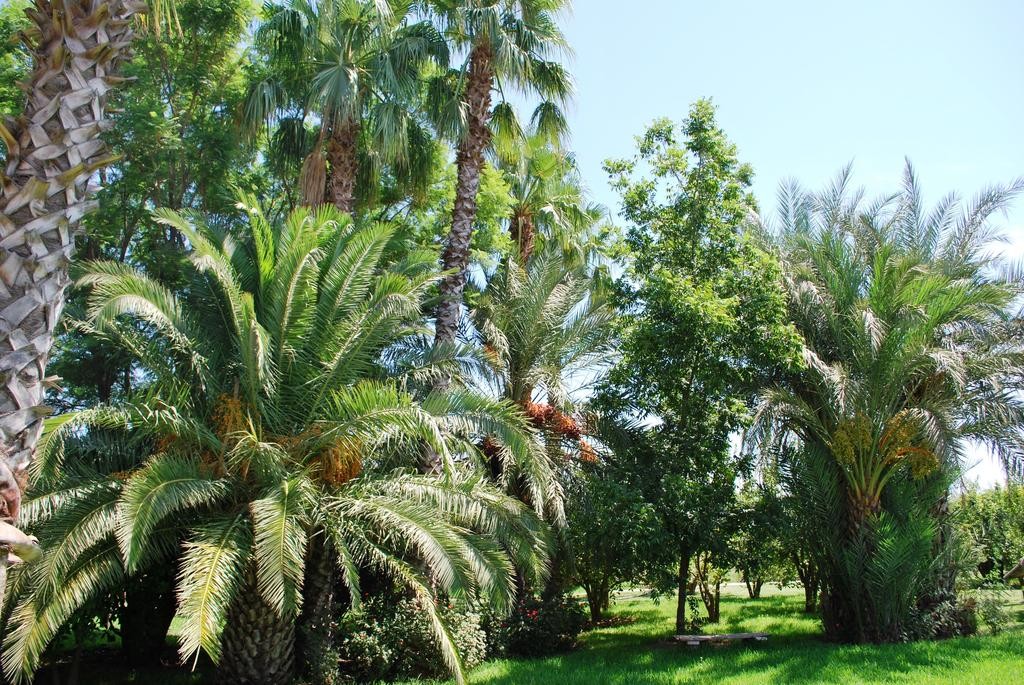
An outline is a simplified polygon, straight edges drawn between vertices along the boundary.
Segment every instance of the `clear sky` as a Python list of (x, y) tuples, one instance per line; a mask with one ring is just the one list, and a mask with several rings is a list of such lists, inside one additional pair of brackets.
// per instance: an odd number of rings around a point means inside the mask
[[(763, 211), (773, 210), (779, 180), (793, 176), (812, 188), (820, 187), (852, 159), (857, 181), (873, 194), (895, 188), (906, 156), (914, 163), (929, 203), (954, 190), (968, 197), (988, 183), (1010, 181), (1024, 172), (1024, 0), (861, 0), (853, 3), (828, 0), (576, 0), (564, 27), (576, 54), (571, 66), (579, 89), (570, 113), (574, 149), (588, 186), (597, 200), (614, 211), (617, 206), (600, 166), (605, 158), (631, 155), (634, 137), (655, 117), (682, 118), (693, 100), (710, 96), (719, 108), (719, 122), (756, 172), (755, 189)], [(1024, 255), (1024, 202), (1020, 200), (1002, 221), (1016, 253)], [(999, 469), (980, 453), (970, 477), (989, 484), (999, 478)]]

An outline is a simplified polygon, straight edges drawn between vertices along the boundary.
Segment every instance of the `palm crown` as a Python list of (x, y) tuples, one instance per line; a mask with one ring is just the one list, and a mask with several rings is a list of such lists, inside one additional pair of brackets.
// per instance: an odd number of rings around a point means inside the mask
[[(475, 454), (474, 441), (485, 433), (501, 443), (503, 454), (546, 483), (549, 464), (514, 407), (463, 392), (434, 393), (417, 402), (376, 363), (385, 348), (418, 329), (421, 295), (433, 280), (430, 256), (414, 252), (390, 268), (381, 259), (393, 231), (387, 226), (356, 227), (335, 209), (298, 210), (280, 225), (272, 225), (247, 198), (245, 231), (223, 231), (169, 211), (157, 217), (181, 231), (192, 247), (193, 279), (180, 293), (119, 264), (93, 263), (80, 281), (91, 287), (90, 322), (138, 355), (149, 381), (147, 390), (123, 405), (92, 410), (61, 422), (45, 438), (37, 468), (40, 489), (25, 519), (42, 535), (68, 541), (25, 575), (26, 591), (15, 613), (6, 662), (11, 675), (27, 675), (60, 625), (85, 600), (131, 574), (175, 555), (183, 539), (178, 590), (182, 658), (203, 652), (230, 664), (237, 640), (246, 641), (244, 616), (225, 619), (240, 597), (276, 618), (284, 641), (300, 609), (307, 546), (314, 536), (327, 536), (354, 601), (358, 602), (359, 567), (375, 567), (424, 597), (439, 589), (457, 599), (483, 595), (502, 607), (513, 593), (512, 569), (533, 576), (541, 573), (546, 534), (538, 516), (485, 484), (454, 457)], [(66, 443), (83, 428), (126, 431), (148, 451), (128, 467), (103, 464), (88, 487), (62, 481)], [(440, 479), (394, 471), (413, 464), (423, 443), (440, 455), (447, 468)], [(459, 673), (459, 659), (438, 616), (433, 617), (448, 663)], [(290, 646), (285, 644), (281, 668), (288, 668)]]
[(536, 248), (537, 241), (557, 244), (566, 256), (581, 262), (587, 262), (597, 250), (592, 230), (601, 218), (603, 211), (601, 207), (588, 201), (575, 161), (572, 155), (553, 145), (542, 136), (536, 134), (529, 137), (515, 154), (500, 160), (499, 167), (509, 185), (513, 202), (509, 219), (509, 233), (518, 250), (519, 261), (525, 264)]
[[(440, 297), (435, 316), (435, 342), (444, 344), (454, 342), (458, 328), (469, 260), (470, 243), (477, 215), (477, 197), (485, 156), (497, 134), (498, 144), (521, 137), (522, 129), (504, 95), (504, 85), (540, 95), (543, 101), (534, 112), (533, 129), (553, 140), (565, 130), (565, 121), (556, 103), (567, 98), (572, 86), (566, 70), (554, 58), (567, 47), (553, 15), (566, 4), (563, 0), (434, 0), (424, 3), (441, 24), (447, 38), (457, 52), (466, 54), (463, 66), (440, 73), (428, 86), (427, 105), (435, 126), (442, 136), (457, 142), (458, 174), (451, 226), (441, 261), (443, 270), (449, 273), (440, 284)], [(496, 89), (503, 99), (492, 109), (492, 99)]]
[[(961, 208), (955, 197), (946, 198), (931, 214), (925, 214), (912, 168), (907, 167), (903, 192), (865, 207), (861, 195), (849, 193), (848, 168), (827, 192), (815, 197), (791, 186), (783, 189), (783, 250), (791, 312), (804, 338), (805, 367), (797, 384), (766, 396), (763, 411), (798, 429), (804, 439), (835, 445), (836, 433), (864, 422), (872, 441), (871, 460), (879, 459), (886, 434), (901, 433), (945, 463), (958, 464), (965, 439), (990, 443), (1009, 469), (1020, 468), (1022, 439), (1015, 428), (1024, 406), (1016, 396), (1022, 349), (1006, 345), (999, 333), (1012, 324), (1009, 308), (1022, 289), (1019, 278), (987, 250), (997, 235), (987, 221), (992, 212), (1024, 187), (1021, 183), (984, 191), (970, 209)], [(857, 488), (879, 491), (894, 465), (924, 458), (916, 449), (906, 453), (907, 460), (883, 459), (857, 478)], [(812, 396), (828, 398), (828, 402), (812, 402)]]
[[(417, 112), (424, 69), (431, 64), (447, 67), (449, 59), (448, 44), (430, 22), (413, 20), (408, 0), (331, 0), (327, 2), (293, 0), (280, 5), (269, 5), (267, 18), (256, 33), (257, 44), (267, 56), (268, 76), (253, 85), (242, 117), (251, 125), (277, 119), (279, 152), (306, 154), (309, 150), (305, 132), (307, 114), (320, 117), (322, 139), (327, 139), (326, 151), (331, 165), (329, 188), (332, 201), (341, 209), (352, 212), (357, 174), (357, 152), (370, 163), (371, 177), (384, 164), (390, 164), (401, 178), (421, 182), (432, 156), (432, 141)], [(303, 179), (305, 203), (315, 205), (324, 197), (323, 148), (318, 141), (305, 161)]]
[(817, 563), (825, 570), (823, 616), (827, 633), (842, 640), (894, 640), (911, 628), (915, 610), (950, 593), (954, 535), (940, 532), (946, 523), (941, 515), (950, 485), (963, 464), (966, 441), (991, 444), (1009, 469), (1020, 469), (1024, 407), (1020, 397), (1024, 349), (1007, 330), (1015, 324), (1009, 308), (1022, 291), (1020, 278), (985, 253), (993, 234), (987, 220), (992, 211), (1021, 189), (1021, 184), (988, 190), (966, 211), (951, 197), (926, 216), (912, 170), (908, 165), (903, 192), (869, 204), (848, 190), (848, 170), (826, 191), (815, 196), (789, 185), (782, 193), (781, 253), (791, 316), (803, 339), (803, 366), (763, 393), (751, 437), (767, 442), (782, 459), (787, 482), (816, 524), (812, 537)]

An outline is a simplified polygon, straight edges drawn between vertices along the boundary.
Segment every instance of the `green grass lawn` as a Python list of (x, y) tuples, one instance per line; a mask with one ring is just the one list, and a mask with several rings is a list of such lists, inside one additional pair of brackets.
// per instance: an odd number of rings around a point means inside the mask
[(730, 683), (735, 684), (786, 683), (923, 683), (946, 684), (990, 683), (1002, 685), (1024, 682), (1024, 607), (1017, 592), (1012, 608), (1018, 625), (1004, 634), (935, 642), (881, 646), (838, 646), (823, 642), (818, 620), (802, 615), (802, 595), (766, 590), (766, 597), (754, 601), (732, 594), (723, 599), (722, 622), (707, 627), (705, 632), (766, 631), (772, 636), (767, 643), (693, 648), (664, 642), (673, 634), (675, 603), (668, 600), (657, 605), (647, 598), (628, 594), (620, 595), (612, 609), (612, 615), (635, 617), (635, 623), (585, 632), (578, 650), (568, 655), (538, 660), (505, 660), (484, 664), (471, 673), (470, 683), (481, 684), (590, 685), (596, 683), (635, 685), (646, 683)]
[[(847, 683), (982, 684), (1012, 685), (1024, 682), (1024, 603), (1019, 592), (1012, 594), (1015, 628), (1000, 635), (901, 645), (875, 646), (837, 646), (822, 641), (819, 620), (802, 614), (802, 592), (768, 589), (761, 600), (747, 600), (739, 586), (732, 586), (723, 599), (723, 621), (707, 627), (706, 632), (767, 632), (772, 636), (767, 643), (694, 648), (665, 642), (673, 633), (675, 602), (655, 603), (638, 593), (619, 593), (610, 614), (633, 619), (632, 623), (585, 632), (578, 650), (564, 656), (536, 660), (504, 660), (487, 663), (472, 671), (469, 680), (476, 685), (590, 685), (604, 683), (621, 685), (715, 683), (751, 685), (765, 683)], [(95, 685), (198, 685), (216, 682), (208, 665), (195, 673), (173, 667), (137, 674), (126, 669), (115, 650), (92, 650), (83, 662), (79, 683)], [(66, 665), (59, 680), (51, 680), (51, 672), (40, 673), (36, 683), (66, 682)], [(173, 662), (173, 645), (168, 646), (167, 662)]]

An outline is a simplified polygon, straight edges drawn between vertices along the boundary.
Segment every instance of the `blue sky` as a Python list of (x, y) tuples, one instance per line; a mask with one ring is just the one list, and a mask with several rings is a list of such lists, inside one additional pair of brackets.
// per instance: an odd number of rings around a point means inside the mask
[[(634, 137), (655, 117), (683, 118), (691, 101), (710, 96), (719, 108), (719, 121), (739, 149), (741, 159), (755, 167), (755, 189), (763, 211), (772, 210), (779, 180), (792, 176), (811, 187), (821, 187), (844, 164), (853, 159), (856, 180), (874, 195), (897, 185), (906, 155), (914, 164), (930, 202), (953, 190), (969, 197), (986, 184), (1007, 181), (1024, 174), (1024, 0), (918, 0), (839, 2), (828, 0), (747, 0), (690, 2), (678, 0), (578, 0), (563, 25), (576, 54), (571, 64), (578, 92), (570, 112), (574, 150), (593, 197), (613, 210), (617, 202), (600, 167), (604, 158), (630, 155)], [(1001, 220), (1017, 254), (1024, 254), (1024, 198)], [(996, 466), (979, 453), (979, 466), (969, 475), (987, 483), (999, 478)]]

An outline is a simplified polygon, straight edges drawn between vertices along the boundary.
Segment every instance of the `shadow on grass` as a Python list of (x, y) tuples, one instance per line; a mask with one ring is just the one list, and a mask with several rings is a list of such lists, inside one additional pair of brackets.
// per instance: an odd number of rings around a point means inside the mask
[[(83, 685), (127, 685), (131, 684), (156, 685), (203, 685), (216, 682), (213, 665), (205, 656), (201, 656), (194, 670), (180, 665), (176, 640), (169, 637), (158, 660), (163, 664), (141, 669), (134, 669), (126, 663), (124, 656), (116, 644), (94, 647), (85, 652), (78, 667), (77, 682)], [(60, 684), (72, 681), (72, 673), (75, 669), (72, 664), (73, 654), (71, 650), (59, 650), (52, 657), (49, 663), (37, 673), (33, 682), (39, 684)]]
[(743, 632), (764, 629), (772, 635), (767, 643), (692, 648), (665, 642), (672, 633), (672, 606), (655, 606), (634, 602), (617, 610), (638, 619), (634, 624), (590, 633), (575, 653), (533, 661), (504, 661), (486, 665), (472, 675), (471, 682), (490, 685), (520, 684), (557, 685), (662, 683), (675, 685), (694, 683), (794, 683), (798, 684), (860, 682), (911, 683), (924, 679), (928, 682), (1009, 682), (1018, 671), (1024, 635), (1018, 632), (1001, 636), (895, 645), (842, 646), (824, 642), (815, 620), (802, 614), (802, 598), (769, 597), (758, 600), (723, 599), (723, 620), (707, 631)]

